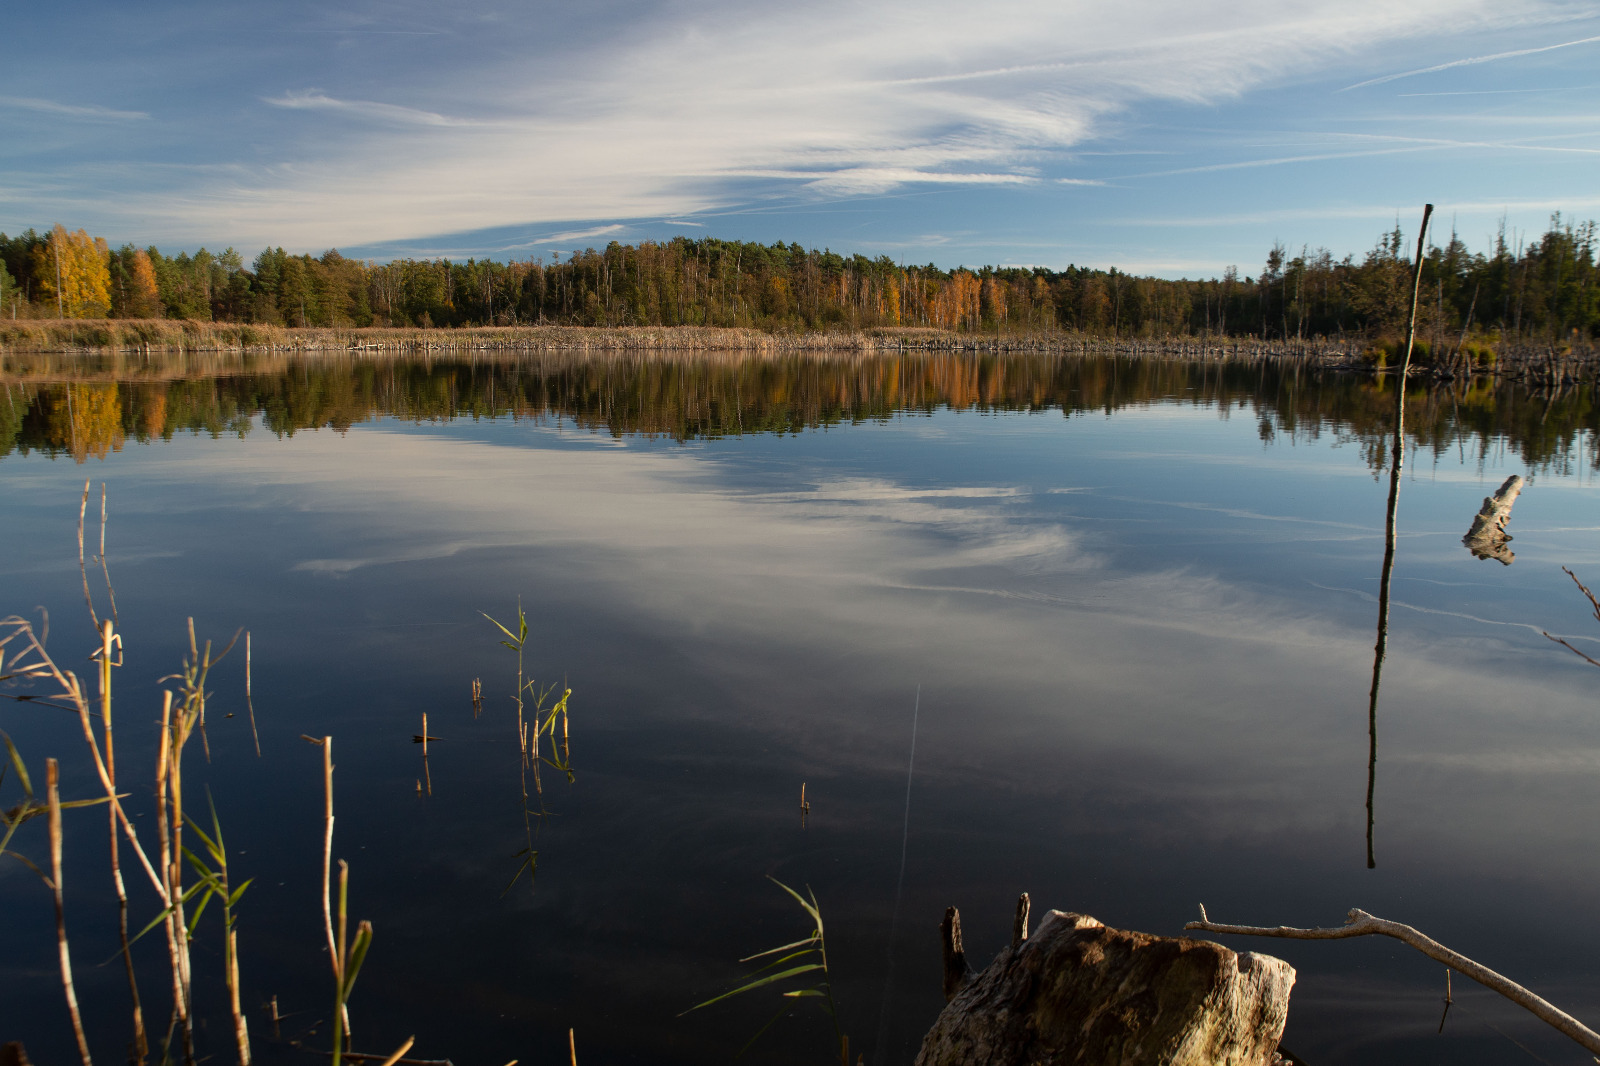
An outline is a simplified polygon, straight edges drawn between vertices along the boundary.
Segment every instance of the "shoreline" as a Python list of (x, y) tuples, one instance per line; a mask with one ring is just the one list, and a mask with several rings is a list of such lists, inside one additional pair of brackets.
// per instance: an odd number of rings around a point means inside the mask
[[(1367, 337), (1272, 339), (1231, 336), (1124, 337), (1067, 332), (986, 334), (919, 328), (771, 333), (750, 328), (696, 327), (503, 326), (426, 329), (411, 327), (302, 328), (154, 319), (63, 320), (0, 320), (0, 356), (43, 355), (147, 356), (196, 354), (417, 356), (489, 353), (516, 357), (535, 352), (688, 355), (784, 356), (801, 354), (880, 355), (919, 353), (971, 353), (975, 355), (1091, 355), (1205, 362), (1294, 361), (1324, 369), (1386, 375), (1395, 371), (1373, 356), (1372, 341)], [(1600, 380), (1600, 347), (1502, 341), (1492, 365), (1479, 365), (1452, 352), (1439, 362), (1413, 361), (1411, 376), (1427, 379), (1486, 376), (1558, 385)]]

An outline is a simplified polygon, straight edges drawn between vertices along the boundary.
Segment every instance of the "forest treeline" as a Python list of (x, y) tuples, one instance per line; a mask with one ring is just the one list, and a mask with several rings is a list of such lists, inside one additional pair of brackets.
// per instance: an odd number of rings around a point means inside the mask
[[(1168, 280), (1084, 267), (943, 269), (787, 245), (686, 238), (585, 250), (555, 261), (397, 260), (382, 264), (347, 258), (334, 249), (315, 257), (268, 248), (247, 264), (235, 250), (164, 255), (156, 247), (110, 249), (105, 241), (58, 225), (48, 233), (0, 234), (0, 313), (8, 317), (161, 318), (299, 327), (566, 325), (623, 327), (690, 325), (796, 331), (921, 327), (966, 332), (1041, 333), (1071, 331), (1131, 337), (1218, 335), (1284, 339), (1356, 335), (1391, 336), (1403, 328), (1408, 308), (1412, 254), (1398, 225), (1361, 258), (1275, 245), (1254, 277), (1231, 270), (1209, 280)], [(1424, 265), (1420, 336), (1438, 346), (1468, 333), (1494, 340), (1589, 343), (1600, 337), (1600, 280), (1597, 275), (1595, 222), (1573, 223), (1555, 215), (1543, 235), (1525, 242), (1500, 233), (1486, 250), (1472, 251), (1456, 235), (1429, 248)]]
[[(699, 357), (593, 355), (412, 359), (216, 355), (175, 357), (165, 378), (158, 363), (107, 364), (108, 373), (85, 366), (81, 356), (41, 357), (63, 360), (56, 374), (44, 366), (0, 392), (0, 457), (15, 451), (88, 458), (181, 433), (245, 436), (257, 426), (280, 435), (326, 428), (341, 432), (380, 417), (435, 423), (458, 418), (560, 419), (598, 433), (691, 439), (755, 433), (785, 433), (943, 410), (1100, 412), (1164, 402), (1214, 409), (1219, 417), (1253, 417), (1263, 441), (1307, 439), (1332, 432), (1357, 444), (1374, 474), (1386, 468), (1394, 411), (1392, 380), (1336, 373), (1294, 359), (1206, 362), (1094, 355), (921, 353)], [(1424, 452), (1482, 451), (1504, 441), (1532, 468), (1600, 467), (1600, 457), (1581, 443), (1600, 434), (1599, 386), (1587, 384), (1542, 391), (1501, 379), (1475, 378), (1437, 389), (1414, 383), (1407, 396), (1407, 435)]]

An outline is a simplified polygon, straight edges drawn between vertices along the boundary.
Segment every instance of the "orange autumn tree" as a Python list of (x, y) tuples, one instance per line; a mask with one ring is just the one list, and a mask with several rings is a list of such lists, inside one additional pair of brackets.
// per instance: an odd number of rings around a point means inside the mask
[(108, 316), (111, 302), (110, 293), (109, 248), (103, 238), (90, 238), (84, 229), (69, 234), (63, 225), (57, 224), (45, 244), (34, 247), (33, 256), (33, 273), (38, 280), (41, 297), (47, 302), (54, 301), (61, 316), (71, 318), (95, 318)]
[(149, 253), (141, 249), (133, 252), (129, 273), (130, 291), (127, 302), (127, 317), (138, 318), (162, 318), (162, 306), (157, 279)]

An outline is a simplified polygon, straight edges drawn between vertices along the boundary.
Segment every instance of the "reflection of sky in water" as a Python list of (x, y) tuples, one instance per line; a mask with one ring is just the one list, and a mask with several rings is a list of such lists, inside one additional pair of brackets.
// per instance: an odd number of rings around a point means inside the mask
[[(215, 635), (251, 627), (265, 759), (255, 762), (239, 717), (214, 726), (212, 784), (243, 874), (259, 876), (240, 913), (248, 1003), (277, 994), (285, 1012), (324, 1009), (318, 902), (318, 754), (297, 735), (333, 733), (339, 765), (338, 853), (352, 859), (355, 909), (379, 930), (353, 1009), (358, 1046), (375, 1051), (417, 1031), (419, 1053), (469, 1061), (550, 1060), (574, 1026), (584, 1063), (725, 1059), (764, 1019), (764, 1001), (673, 1019), (738, 976), (734, 958), (805, 932), (763, 873), (815, 887), (830, 920), (847, 1028), (870, 1057), (879, 1044), (913, 695), (922, 692), (908, 859), (883, 1047), (902, 1062), (938, 1008), (936, 926), (945, 904), (962, 905), (974, 957), (1001, 947), (1015, 894), (1133, 928), (1174, 933), (1203, 900), (1217, 920), (1333, 925), (1351, 905), (1412, 924), (1593, 1019), (1600, 929), (1589, 901), (1600, 870), (1592, 812), (1600, 773), (1599, 674), (1537, 632), (1600, 637), (1560, 564), (1600, 581), (1590, 477), (1537, 476), (1515, 507), (1513, 567), (1472, 559), (1458, 542), (1482, 498), (1519, 466), (1423, 455), (1408, 465), (1380, 730), (1376, 871), (1363, 868), (1367, 706), (1385, 485), (1336, 439), (1263, 445), (1253, 420), (1173, 404), (1102, 414), (938, 414), (814, 432), (679, 445), (487, 420), (421, 428), (385, 420), (349, 431), (132, 445), (99, 465), (9, 456), (0, 467), (5, 608), (51, 607), (58, 653), (86, 641), (72, 553), (82, 475), (110, 482), (112, 565), (131, 647), (122, 698), (142, 699), (171, 662), (185, 612)], [(1301, 970), (1287, 1043), (1314, 1062), (1486, 1062), (1518, 1057), (1511, 1035), (1553, 1063), (1583, 1060), (1462, 980), (1446, 1038), (1435, 1037), (1440, 967), (1385, 942), (1264, 946)], [(536, 892), (499, 896), (522, 843), (506, 701), (512, 662), (475, 611), (512, 615), (519, 594), (533, 617), (532, 671), (571, 682), (578, 785), (552, 787)], [(4, 969), (38, 1022), (22, 1032), (39, 1062), (71, 1055), (53, 964), (48, 898), (16, 867), (0, 870), (11, 940)], [(112, 919), (97, 913), (103, 822), (83, 819), (71, 906), (87, 1011), (107, 1051), (118, 1047), (124, 993), (105, 958)], [(0, 721), (35, 758), (72, 743), (61, 723), (11, 708)], [(780, 1026), (761, 1048), (770, 1061), (815, 1061), (824, 1043), (811, 1021)], [(418, 752), (408, 741), (430, 712), (434, 798), (417, 801)], [(492, 698), (476, 724), (465, 695), (477, 675)], [(218, 705), (236, 711), (237, 669), (218, 680)], [(796, 824), (800, 781), (814, 804), (805, 833)]]

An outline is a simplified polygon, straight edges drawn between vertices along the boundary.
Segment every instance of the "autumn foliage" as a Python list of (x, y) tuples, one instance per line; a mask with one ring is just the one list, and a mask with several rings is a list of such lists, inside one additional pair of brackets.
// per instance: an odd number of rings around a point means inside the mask
[(111, 310), (109, 263), (109, 252), (104, 239), (92, 238), (82, 229), (70, 234), (58, 223), (47, 240), (31, 249), (32, 276), (38, 281), (40, 297), (46, 304), (54, 301), (61, 317), (80, 318), (105, 318)]
[[(1396, 228), (1361, 258), (1275, 245), (1254, 277), (1230, 267), (1218, 277), (1196, 280), (1133, 276), (1116, 269), (922, 266), (781, 244), (678, 238), (518, 261), (401, 259), (380, 264), (349, 258), (333, 249), (317, 257), (269, 247), (248, 263), (234, 249), (165, 255), (154, 247), (108, 250), (105, 242), (57, 225), (49, 234), (0, 235), (0, 313), (13, 317), (160, 318), (288, 327), (602, 326), (616, 328), (686, 325), (782, 332), (926, 328), (972, 333), (1042, 334), (1063, 331), (1127, 337), (1218, 335), (1280, 340), (1365, 334), (1378, 342), (1402, 329), (1409, 306), (1411, 269), (1407, 242)], [(1500, 235), (1487, 252), (1473, 252), (1454, 236), (1428, 248), (1418, 334), (1435, 348), (1455, 338), (1573, 341), (1600, 337), (1600, 273), (1595, 223), (1573, 224), (1555, 216), (1544, 236), (1526, 243)]]

